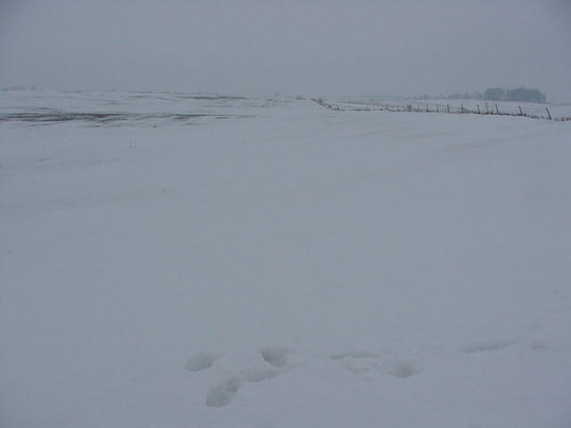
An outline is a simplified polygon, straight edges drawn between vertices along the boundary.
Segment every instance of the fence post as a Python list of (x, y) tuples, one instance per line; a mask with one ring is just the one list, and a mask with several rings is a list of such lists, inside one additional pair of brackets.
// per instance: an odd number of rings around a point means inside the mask
[(498, 104), (496, 104), (496, 111), (499, 116), (500, 112)]
[(447, 112), (450, 113), (450, 104), (447, 104)]
[(524, 116), (523, 110), (522, 110), (521, 106), (517, 106), (519, 107), (520, 115), (523, 116)]
[(550, 112), (548, 107), (546, 107), (546, 109), (548, 116), (549, 120), (552, 120), (552, 116)]
[(461, 106), (461, 113), (464, 113), (464, 107), (462, 103)]
[(479, 103), (478, 105), (477, 103), (477, 110), (478, 114), (481, 114), (480, 107)]

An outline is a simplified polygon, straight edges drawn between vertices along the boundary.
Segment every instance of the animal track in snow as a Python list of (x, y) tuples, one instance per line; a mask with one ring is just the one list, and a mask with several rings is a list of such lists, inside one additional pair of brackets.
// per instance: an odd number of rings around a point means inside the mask
[(271, 347), (266, 347), (261, 349), (260, 353), (264, 361), (269, 364), (277, 368), (281, 368), (286, 366), (288, 361), (287, 360), (288, 355), (290, 352), (288, 348), (279, 346), (273, 346)]
[[(235, 355), (235, 358), (226, 358), (217, 363), (217, 372), (227, 373), (222, 381), (215, 384), (208, 389), (205, 402), (206, 406), (216, 408), (224, 407), (230, 404), (244, 383), (256, 383), (268, 380), (287, 372), (292, 368), (288, 366), (288, 356), (290, 352), (289, 348), (278, 346), (261, 348), (258, 352)], [(208, 352), (199, 352), (192, 355), (185, 364), (185, 369), (191, 372), (197, 372), (211, 368), (222, 355)]]
[(347, 370), (348, 370), (354, 374), (365, 374), (373, 370), (377, 370), (381, 368), (380, 354), (367, 351), (355, 351), (351, 352), (347, 352), (330, 355), (330, 359), (337, 361)]
[[(282, 375), (294, 369), (304, 362), (299, 360), (299, 356), (289, 348), (281, 346), (268, 346), (260, 349), (256, 352), (249, 352), (245, 354), (228, 355), (216, 365), (217, 372), (226, 373), (221, 381), (210, 387), (206, 394), (205, 403), (207, 407), (221, 408), (229, 405), (245, 384), (264, 382)], [(371, 372), (383, 373), (397, 378), (407, 378), (422, 372), (416, 363), (412, 361), (392, 358), (386, 361), (383, 354), (367, 351), (353, 351), (328, 355), (329, 359), (336, 362), (344, 369), (356, 375), (365, 375)], [(200, 352), (191, 356), (184, 367), (189, 371), (196, 372), (210, 368), (223, 355), (206, 352)]]
[(200, 352), (191, 356), (187, 362), (185, 366), (186, 370), (193, 372), (204, 370), (209, 368), (213, 365), (215, 361), (221, 357), (221, 355), (213, 353), (205, 352)]
[(487, 341), (474, 342), (470, 344), (466, 345), (461, 348), (461, 351), (467, 354), (486, 352), (494, 351), (498, 351), (506, 348), (516, 343), (516, 340), (485, 340)]
[(381, 357), (380, 354), (368, 351), (356, 351), (352, 352), (348, 352), (330, 355), (331, 360), (341, 360), (349, 358), (356, 359), (377, 359)]
[(388, 364), (386, 372), (390, 375), (399, 378), (407, 378), (417, 374), (421, 371), (413, 361), (399, 360)]
[(212, 387), (209, 390), (206, 397), (206, 405), (209, 407), (223, 407), (229, 404), (232, 400), (240, 388), (242, 384), (241, 378), (234, 376), (236, 377), (231, 377)]
[(378, 353), (367, 351), (360, 351), (356, 352), (348, 352), (330, 355), (331, 360), (339, 361), (344, 368), (355, 374), (366, 374), (372, 371), (380, 371), (397, 378), (406, 378), (422, 372), (415, 362), (409, 360), (391, 359), (388, 361), (383, 361), (383, 355)]
[(232, 376), (210, 388), (206, 397), (206, 405), (209, 407), (225, 407), (231, 402), (239, 390), (242, 386), (244, 382), (256, 383), (271, 379), (283, 373), (283, 371), (265, 368), (249, 368), (240, 371), (239, 375)]
[(260, 382), (266, 380), (271, 379), (279, 375), (284, 372), (275, 369), (261, 368), (249, 368), (241, 371), (241, 376), (245, 381), (250, 382)]

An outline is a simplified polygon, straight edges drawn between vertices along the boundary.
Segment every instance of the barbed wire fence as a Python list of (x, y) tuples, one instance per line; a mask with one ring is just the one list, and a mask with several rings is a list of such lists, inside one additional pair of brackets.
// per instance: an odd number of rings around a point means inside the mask
[(365, 111), (369, 112), (374, 111), (397, 112), (434, 113), (461, 114), (468, 114), (502, 116), (518, 117), (543, 120), (560, 121), (562, 122), (571, 121), (571, 116), (567, 117), (553, 117), (549, 108), (545, 106), (545, 114), (527, 112), (520, 106), (515, 110), (510, 111), (496, 103), (486, 103), (473, 105), (469, 106), (461, 105), (433, 103), (419, 103), (397, 104), (379, 103), (363, 105), (357, 105), (349, 103), (331, 103), (326, 101), (322, 98), (311, 98), (312, 101), (325, 108), (334, 111)]

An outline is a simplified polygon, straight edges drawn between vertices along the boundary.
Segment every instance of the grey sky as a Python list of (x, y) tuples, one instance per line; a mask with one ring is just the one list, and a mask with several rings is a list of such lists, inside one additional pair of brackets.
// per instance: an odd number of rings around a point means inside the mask
[(480, 89), (492, 86), (529, 86), (544, 89), (552, 100), (571, 99), (571, 0), (337, 0), (233, 0), (97, 0), (0, 0), (0, 86), (27, 85), (66, 89), (163, 89), (241, 93), (334, 94), (433, 94)]

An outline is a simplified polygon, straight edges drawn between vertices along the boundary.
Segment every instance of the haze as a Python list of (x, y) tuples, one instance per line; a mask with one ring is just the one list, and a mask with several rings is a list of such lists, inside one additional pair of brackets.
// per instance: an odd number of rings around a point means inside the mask
[(4, 0), (0, 4), (0, 87), (27, 85), (58, 89), (158, 89), (253, 94), (280, 92), (286, 94), (381, 94), (394, 95), (443, 94), (495, 86), (510, 87), (521, 85), (543, 89), (550, 100), (571, 100), (571, 54), (571, 3), (563, 0), (532, 1), (528, 0), (486, 1), (449, 0), (429, 1), (321, 1), (202, 1), (169, 0), (160, 2), (146, 0), (124, 1), (53, 0), (49, 2), (29, 0), (16, 1)]

